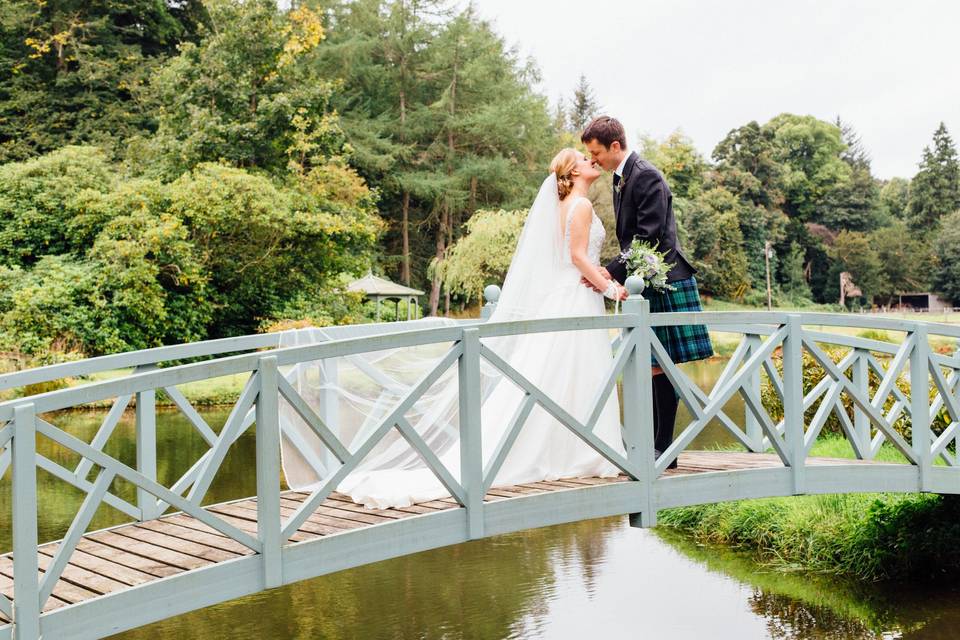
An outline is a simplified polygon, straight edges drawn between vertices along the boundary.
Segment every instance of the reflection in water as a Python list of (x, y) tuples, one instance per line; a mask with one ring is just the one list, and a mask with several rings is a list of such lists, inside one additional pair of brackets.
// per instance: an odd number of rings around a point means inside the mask
[[(755, 588), (749, 599), (750, 609), (767, 620), (767, 629), (771, 638), (787, 640), (845, 640), (874, 639), (878, 637), (877, 633), (858, 620), (844, 618), (828, 607), (806, 604), (784, 595), (768, 592)], [(888, 632), (879, 636), (886, 638), (902, 638), (900, 632)]]
[[(629, 528), (625, 518), (609, 518), (517, 533), (425, 552), (345, 571), (232, 601), (115, 636), (116, 640), (179, 640), (239, 637), (274, 639), (356, 638), (400, 640), (534, 638), (734, 638), (740, 639), (901, 638), (915, 640), (955, 639), (960, 619), (959, 593), (942, 587), (921, 589), (914, 585), (866, 585), (804, 574), (768, 571), (745, 555), (725, 549), (703, 547), (664, 529), (655, 532)], [(206, 450), (206, 445), (177, 412), (161, 412), (158, 418), (158, 478), (168, 486)], [(61, 538), (84, 498), (82, 493), (40, 471), (41, 540)], [(254, 439), (251, 431), (232, 449), (208, 496), (208, 501), (221, 501), (255, 494)], [(74, 413), (49, 416), (52, 422), (89, 442), (105, 414)], [(135, 461), (133, 415), (127, 414), (106, 448), (107, 452), (130, 465)], [(9, 473), (0, 485), (0, 548), (9, 549)], [(38, 450), (68, 468), (74, 468), (78, 458), (40, 437)], [(92, 526), (100, 528), (126, 521), (126, 516), (103, 506)], [(226, 409), (203, 413), (215, 431), (227, 418)], [(134, 500), (132, 486), (114, 487), (123, 498)], [(717, 375), (719, 371), (696, 370), (700, 375)]]

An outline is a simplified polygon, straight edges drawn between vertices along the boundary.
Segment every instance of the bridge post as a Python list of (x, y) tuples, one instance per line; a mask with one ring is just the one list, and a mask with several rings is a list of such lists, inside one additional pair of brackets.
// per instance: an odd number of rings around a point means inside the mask
[[(871, 457), (871, 444), (870, 431), (871, 425), (868, 415), (854, 402), (854, 433), (858, 442), (852, 443), (854, 451), (858, 458)], [(870, 398), (868, 353), (856, 348), (857, 356), (852, 365), (852, 382), (865, 398)]]
[[(136, 393), (135, 417), (136, 421), (135, 431), (136, 445), (137, 470), (147, 478), (153, 481), (157, 481), (156, 424), (155, 389)], [(140, 511), (140, 522), (155, 518), (157, 506), (157, 499), (144, 489), (137, 487), (137, 506)]]
[(623, 304), (623, 313), (638, 315), (638, 322), (630, 330), (631, 336), (635, 331), (638, 337), (623, 369), (623, 418), (624, 440), (627, 458), (640, 472), (641, 477), (636, 479), (643, 484), (643, 495), (638, 513), (633, 513), (628, 517), (632, 527), (651, 527), (656, 525), (657, 513), (653, 491), (653, 484), (655, 480), (653, 424), (651, 352), (649, 339), (650, 323), (650, 303), (640, 295), (642, 288), (628, 278), (627, 285), (632, 294)]
[(280, 436), (278, 404), (277, 360), (275, 356), (260, 357), (258, 367), (260, 383), (256, 404), (256, 469), (257, 491), (257, 536), (262, 546), (261, 555), (263, 566), (264, 588), (279, 587), (282, 583), (282, 552), (280, 498)]
[(929, 357), (930, 353), (927, 327), (918, 321), (913, 332), (914, 344), (910, 356), (910, 402), (912, 447), (917, 457), (920, 491), (928, 491), (930, 486), (930, 473), (932, 469), (930, 408), (929, 401)]
[(40, 636), (40, 612), (38, 566), (37, 488), (36, 465), (36, 415), (33, 403), (14, 408), (14, 434), (12, 444), (13, 471), (12, 476), (12, 524), (14, 583), (14, 637), (18, 640), (37, 640)]
[[(746, 434), (750, 444), (751, 452), (764, 452), (763, 442), (764, 435), (759, 421), (752, 411), (745, 410), (745, 419)], [(760, 367), (750, 374), (746, 383), (757, 398), (762, 398)], [(743, 358), (747, 359), (761, 347), (762, 341), (758, 334), (746, 334), (743, 339), (747, 341), (748, 349)]]
[(794, 494), (801, 494), (805, 491), (804, 470), (805, 457), (803, 391), (802, 327), (800, 314), (788, 314), (786, 326), (788, 330), (782, 347), (783, 357), (784, 415), (784, 424), (786, 443), (792, 474)]
[(484, 525), (483, 496), (483, 470), (481, 428), (480, 381), (480, 346), (478, 330), (474, 328), (463, 329), (462, 341), (463, 351), (458, 360), (460, 448), (460, 481), (466, 497), (465, 504), (467, 520), (468, 538), (475, 539), (483, 537)]

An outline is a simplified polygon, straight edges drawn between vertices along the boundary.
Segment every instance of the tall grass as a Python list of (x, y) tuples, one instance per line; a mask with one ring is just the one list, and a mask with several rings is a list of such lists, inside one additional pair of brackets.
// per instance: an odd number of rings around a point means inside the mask
[[(663, 511), (659, 516), (660, 524), (688, 534), (699, 542), (724, 544), (753, 551), (761, 562), (783, 569), (802, 569), (847, 575), (866, 580), (905, 578), (934, 579), (960, 568), (960, 496), (944, 496), (928, 494), (851, 494), (762, 499), (686, 507)], [(852, 450), (840, 437), (818, 441), (811, 455), (837, 457), (852, 457)], [(887, 462), (903, 462), (903, 457), (895, 450), (884, 446), (877, 458)]]

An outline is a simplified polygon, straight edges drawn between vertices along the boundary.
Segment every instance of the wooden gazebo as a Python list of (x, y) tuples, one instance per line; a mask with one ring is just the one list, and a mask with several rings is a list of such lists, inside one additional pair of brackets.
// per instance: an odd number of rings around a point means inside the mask
[[(419, 317), (419, 296), (425, 295), (423, 291), (418, 290), (395, 283), (387, 279), (374, 275), (370, 271), (367, 275), (349, 284), (347, 290), (353, 292), (363, 292), (368, 299), (376, 300), (376, 320), (380, 321), (380, 303), (385, 300), (394, 300), (397, 319), (399, 319), (399, 302), (404, 299), (407, 303), (407, 320)], [(411, 308), (416, 311), (411, 314)]]

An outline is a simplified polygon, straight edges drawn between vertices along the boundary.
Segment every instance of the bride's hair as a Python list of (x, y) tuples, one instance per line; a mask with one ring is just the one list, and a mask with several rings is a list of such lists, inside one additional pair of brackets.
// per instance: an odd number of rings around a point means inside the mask
[(570, 148), (564, 148), (556, 154), (550, 165), (550, 171), (556, 174), (558, 185), (558, 195), (562, 201), (569, 194), (573, 187), (573, 177), (577, 174), (573, 171), (581, 154), (576, 149)]

